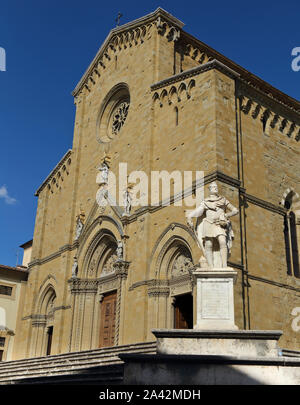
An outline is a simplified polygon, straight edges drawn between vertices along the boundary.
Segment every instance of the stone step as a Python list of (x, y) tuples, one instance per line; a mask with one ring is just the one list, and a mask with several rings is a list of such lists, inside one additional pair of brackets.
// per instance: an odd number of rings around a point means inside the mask
[(0, 368), (11, 364), (15, 365), (18, 364), (32, 362), (39, 362), (39, 363), (43, 361), (48, 362), (49, 360), (74, 358), (75, 356), (79, 357), (93, 354), (97, 355), (102, 353), (106, 354), (121, 351), (134, 349), (155, 348), (157, 342), (153, 341), (151, 342), (135, 343), (131, 344), (116, 346), (94, 349), (87, 350), (75, 352), (70, 352), (53, 355), (39, 357), (25, 358), (17, 360), (6, 361), (0, 362)]
[(122, 384), (124, 371), (122, 363), (117, 365), (103, 366), (97, 366), (82, 370), (74, 370), (64, 374), (29, 377), (24, 375), (20, 378), (8, 378), (5, 380), (1, 381), (1, 385), (19, 385), (24, 384), (28, 385), (33, 384), (35, 385), (40, 384), (52, 384), (50, 385), (67, 384), (84, 384), (111, 385)]
[(134, 350), (155, 350), (156, 345), (155, 342), (147, 342), (145, 343), (141, 343), (125, 345), (104, 348), (88, 350), (84, 351), (76, 352), (62, 353), (62, 354), (39, 357), (9, 361), (0, 362), (0, 371), (5, 368), (13, 367), (14, 368), (18, 366), (38, 364), (40, 365), (44, 363), (55, 362), (64, 362), (84, 359), (87, 357), (91, 359), (104, 356), (115, 355), (115, 353), (124, 352)]
[[(77, 373), (83, 374), (85, 369), (89, 374), (93, 369), (110, 365), (119, 365), (123, 362), (119, 359), (118, 355), (124, 353), (137, 353), (152, 354), (156, 353), (156, 342), (148, 342), (146, 343), (140, 343), (107, 348), (98, 349), (80, 352), (66, 353), (58, 355), (49, 356), (29, 359), (25, 359), (0, 363), (0, 384), (10, 384), (14, 381), (20, 381), (25, 378), (27, 379), (60, 376), (74, 375)], [(114, 376), (113, 379), (118, 377)]]

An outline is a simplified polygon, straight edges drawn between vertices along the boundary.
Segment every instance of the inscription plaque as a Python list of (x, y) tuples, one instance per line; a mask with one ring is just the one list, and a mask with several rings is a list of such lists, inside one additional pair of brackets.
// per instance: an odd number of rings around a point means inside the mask
[(229, 308), (229, 285), (228, 281), (215, 281), (202, 282), (201, 289), (201, 315), (202, 319), (230, 319)]

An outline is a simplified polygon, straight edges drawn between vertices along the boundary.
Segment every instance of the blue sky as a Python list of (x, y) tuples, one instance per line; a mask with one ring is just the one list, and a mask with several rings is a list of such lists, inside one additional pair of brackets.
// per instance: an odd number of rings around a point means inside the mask
[(87, 67), (111, 29), (115, 26), (115, 19), (119, 11), (123, 13), (122, 24), (150, 13), (160, 6), (185, 23), (185, 30), (292, 97), (299, 99), (300, 72), (295, 72), (291, 69), (292, 49), (300, 46), (300, 1), (222, 1), (218, 0), (207, 2), (185, 0), (134, 2), (129, 0), (125, 1), (104, 2), (93, 0), (11, 0), (3, 2), (0, 7), (0, 47), (5, 49), (7, 61), (5, 72), (0, 71), (0, 217), (0, 264), (16, 265), (18, 253), (20, 262), (23, 255), (19, 245), (32, 238), (33, 234), (37, 201), (34, 193), (63, 155), (72, 145), (73, 126), (75, 110), (71, 93)]

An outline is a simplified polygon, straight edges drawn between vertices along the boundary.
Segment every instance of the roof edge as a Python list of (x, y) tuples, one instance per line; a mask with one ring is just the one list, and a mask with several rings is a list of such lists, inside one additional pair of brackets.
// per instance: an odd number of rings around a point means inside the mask
[(26, 249), (28, 247), (32, 246), (33, 242), (33, 239), (32, 239), (28, 241), (19, 246), (21, 248)]
[(59, 169), (70, 155), (71, 155), (72, 151), (72, 149), (69, 149), (64, 155), (54, 168), (43, 182), (37, 190), (34, 195), (37, 196), (38, 196), (40, 192), (52, 177)]

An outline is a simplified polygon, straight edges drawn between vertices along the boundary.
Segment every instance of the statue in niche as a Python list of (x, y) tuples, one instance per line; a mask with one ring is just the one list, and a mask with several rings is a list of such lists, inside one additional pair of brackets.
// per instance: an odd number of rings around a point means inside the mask
[(124, 260), (123, 259), (123, 242), (120, 240), (119, 239), (116, 251), (117, 256), (117, 260), (120, 261)]
[(97, 177), (96, 181), (100, 186), (103, 185), (107, 185), (108, 183), (109, 171), (111, 160), (110, 156), (109, 155), (105, 153), (101, 160), (101, 165), (98, 169), (100, 172)]
[(99, 184), (108, 184), (109, 167), (106, 163), (102, 163), (102, 164), (99, 168), (100, 173)]
[(74, 261), (72, 267), (72, 278), (77, 278), (78, 272), (78, 265), (77, 258), (78, 257), (74, 256)]
[(124, 213), (123, 215), (130, 215), (131, 210), (132, 206), (132, 193), (131, 191), (133, 187), (133, 183), (129, 183), (123, 194)]
[(81, 210), (80, 214), (76, 217), (76, 225), (75, 236), (75, 240), (78, 240), (79, 236), (80, 237), (84, 224), (85, 215), (83, 211)]
[(227, 267), (227, 261), (231, 251), (232, 241), (234, 236), (231, 224), (228, 218), (238, 214), (238, 209), (233, 206), (225, 197), (218, 195), (218, 185), (214, 182), (209, 185), (210, 197), (205, 198), (198, 207), (187, 215), (187, 221), (189, 226), (194, 229), (192, 218), (195, 217), (197, 218), (195, 233), (199, 244), (202, 250), (207, 263), (208, 267), (213, 268), (222, 268)]

